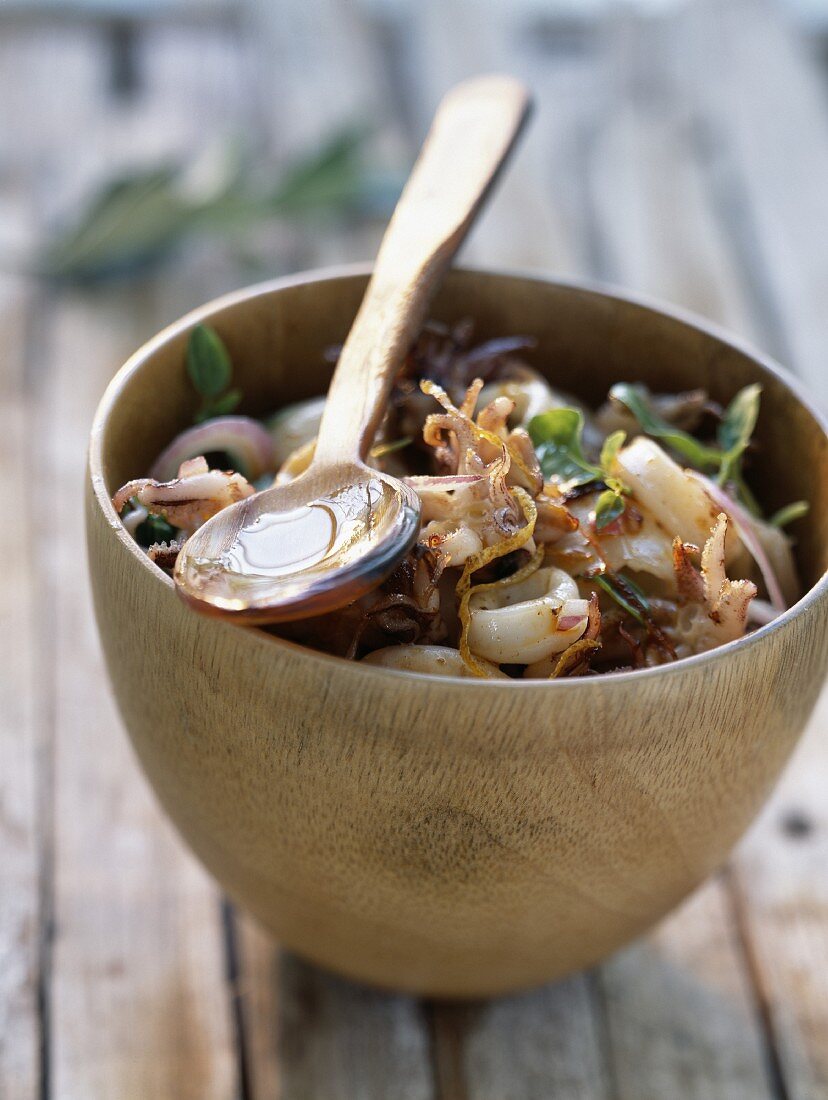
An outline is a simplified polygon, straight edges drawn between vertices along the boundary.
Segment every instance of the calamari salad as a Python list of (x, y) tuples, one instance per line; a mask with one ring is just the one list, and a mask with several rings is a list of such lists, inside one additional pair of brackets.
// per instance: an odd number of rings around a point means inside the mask
[[(474, 342), (471, 321), (450, 326), (427, 323), (399, 373), (369, 462), (413, 486), (422, 503), (420, 540), (393, 573), (370, 594), (337, 612), (279, 627), (279, 635), (346, 658), (404, 670), (483, 678), (552, 679), (651, 667), (710, 650), (772, 620), (799, 597), (799, 587), (790, 540), (782, 528), (808, 511), (799, 501), (766, 518), (746, 483), (761, 395), (759, 385), (746, 386), (723, 408), (702, 391), (654, 394), (639, 384), (620, 382), (595, 412), (553, 386), (524, 360), (534, 342), (522, 336)], [(282, 408), (265, 421), (235, 414), (242, 395), (231, 387), (232, 364), (216, 331), (199, 325), (190, 336), (185, 365), (194, 386), (194, 425), (174, 438), (145, 476), (124, 485), (112, 498), (125, 526), (159, 568), (171, 570), (184, 539), (218, 511), (272, 483), (295, 479), (311, 461), (325, 398), (315, 398)]]

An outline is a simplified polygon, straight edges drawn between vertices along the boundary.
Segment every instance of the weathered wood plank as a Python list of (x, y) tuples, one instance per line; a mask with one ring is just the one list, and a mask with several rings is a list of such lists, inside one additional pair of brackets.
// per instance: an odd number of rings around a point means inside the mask
[(33, 482), (31, 466), (34, 428), (28, 391), (24, 387), (25, 336), (30, 318), (32, 290), (13, 278), (1, 278), (0, 283), (0, 328), (3, 350), (0, 378), (0, 508), (5, 519), (0, 532), (0, 556), (4, 570), (3, 598), (0, 607), (0, 880), (0, 1090), (5, 1100), (34, 1100), (38, 1090), (40, 1027), (38, 999), (40, 960), (40, 841), (38, 763), (40, 759), (39, 727), (42, 716), (37, 705), (35, 589), (35, 568), (33, 548)]
[(781, 353), (795, 369), (807, 376), (812, 393), (824, 406), (828, 404), (828, 373), (825, 369), (825, 302), (828, 295), (828, 195), (828, 116), (823, 79), (804, 43), (798, 40), (776, 6), (765, 0), (737, 0), (726, 5), (702, 0), (687, 12), (682, 33), (690, 46), (677, 64), (688, 97), (705, 121), (711, 170), (715, 172), (722, 203), (726, 205), (743, 262), (754, 275), (754, 288), (776, 331)]
[(42, 397), (53, 432), (49, 447), (51, 498), (55, 502), (50, 529), (53, 582), (49, 589), (56, 665), (55, 762), (55, 933), (51, 995), (52, 1086), (55, 1097), (158, 1097), (227, 1100), (237, 1093), (236, 1058), (229, 1017), (217, 892), (166, 824), (139, 775), (106, 685), (85, 574), (80, 490), (86, 431), (104, 382), (136, 342), (135, 300), (127, 291), (93, 298), (67, 293), (54, 302), (53, 341), (44, 373)]
[(595, 1012), (593, 982), (590, 977), (580, 976), (524, 994), (468, 1006), (439, 1006), (435, 1014), (438, 1080), (442, 1069), (441, 1098), (457, 1096), (457, 1100), (502, 1100), (507, 1097), (523, 1100), (543, 1100), (552, 1095), (558, 1100), (600, 1100), (614, 1096), (603, 1053), (602, 1012)]
[(745, 965), (727, 891), (718, 878), (708, 883), (649, 936), (603, 965), (600, 979), (606, 1002), (610, 1044), (619, 1100), (659, 1100), (666, 1096), (680, 1096), (684, 1100), (706, 1100), (713, 1095), (731, 1100), (757, 1100), (774, 1096), (754, 1007), (749, 973)]
[(409, 107), (422, 135), (439, 97), (452, 83), (481, 72), (505, 70), (527, 81), (536, 100), (536, 113), (504, 177), (498, 184), (496, 195), (463, 251), (461, 259), (475, 264), (579, 272), (587, 265), (588, 242), (581, 196), (573, 185), (572, 161), (578, 154), (578, 140), (593, 103), (594, 58), (588, 41), (584, 53), (548, 58), (535, 49), (527, 11), (515, 12), (506, 5), (488, 5), (484, 19), (473, 0), (455, 0), (450, 4), (430, 0), (417, 6), (417, 15), (406, 37), (412, 57), (408, 69), (418, 81), (408, 86)]
[(382, 1100), (390, 1095), (406, 1100), (430, 1100), (434, 1096), (427, 1028), (421, 1007), (414, 999), (380, 993), (329, 975), (288, 953), (283, 953), (243, 914), (237, 918), (239, 971), (238, 989), (246, 1046), (250, 1100), (267, 1100), (278, 1095), (281, 1100), (350, 1100), (354, 1097)]
[[(238, 1093), (238, 1066), (231, 1024), (218, 894), (203, 872), (186, 853), (162, 817), (136, 767), (109, 694), (93, 623), (85, 571), (81, 487), (88, 426), (104, 385), (126, 355), (159, 324), (158, 312), (143, 309), (152, 297), (125, 286), (108, 292), (58, 291), (38, 320), (39, 352), (31, 376), (41, 428), (37, 497), (50, 503), (38, 512), (39, 613), (45, 625), (38, 659), (43, 691), (50, 701), (54, 768), (52, 803), (54, 876), (43, 885), (55, 919), (50, 971), (44, 975), (50, 1095), (60, 1098), (117, 1096), (227, 1100)], [(149, 97), (118, 105), (106, 101), (100, 78), (106, 67), (88, 40), (67, 32), (62, 49), (50, 48), (62, 36), (45, 34), (43, 51), (29, 43), (26, 87), (44, 112), (45, 89), (72, 86), (73, 96), (61, 97), (62, 124), (43, 145), (38, 163), (22, 160), (29, 179), (46, 180), (34, 193), (55, 192), (72, 183), (67, 169), (76, 153), (78, 132), (102, 157), (91, 159), (100, 170), (109, 150), (114, 164), (127, 155), (154, 155), (168, 118), (186, 113)], [(193, 42), (181, 64), (198, 66), (198, 44)], [(198, 129), (200, 115), (191, 100), (190, 133)]]
[[(674, 86), (670, 63), (671, 23), (619, 19), (608, 29), (606, 109), (593, 137), (587, 175), (601, 275), (635, 290), (683, 306), (744, 330), (750, 325), (751, 310), (743, 283), (714, 214), (698, 162), (692, 121)], [(734, 923), (728, 893), (720, 880), (713, 880), (651, 935), (602, 967), (610, 1043), (619, 1099), (669, 1096), (742, 1098), (770, 1097), (772, 1087), (748, 969)]]
[[(731, 5), (699, 4), (688, 12), (684, 35), (706, 45), (695, 53), (700, 63), (678, 67), (684, 91), (704, 119), (710, 138), (710, 167), (713, 189), (726, 209), (740, 211), (735, 223), (737, 248), (743, 262), (759, 270), (752, 288), (773, 329), (774, 344), (805, 381), (808, 392), (825, 406), (828, 396), (825, 349), (828, 345), (826, 225), (828, 221), (828, 127), (823, 84), (807, 53), (769, 3), (741, 1)], [(828, 787), (828, 713), (824, 696), (801, 746), (769, 806), (741, 846), (733, 865), (733, 880), (744, 935), (786, 1090), (791, 1100), (824, 1100), (828, 1093), (828, 879), (825, 873), (828, 843), (825, 791)]]
[(828, 1095), (828, 847), (828, 751), (828, 693), (824, 693), (800, 748), (770, 804), (742, 845), (733, 866), (733, 879), (744, 933), (751, 955), (764, 1010), (775, 1041), (780, 1065), (791, 1100), (824, 1100)]
[[(336, 978), (283, 952), (242, 913), (235, 920), (238, 966), (237, 982), (250, 1100), (298, 1100), (403, 1097), (407, 1100), (430, 1100), (433, 1092), (428, 1030), (420, 1005), (412, 998), (383, 995)], [(261, 114), (261, 123), (277, 150), (288, 155), (307, 150), (341, 125), (366, 121), (382, 127), (386, 150), (401, 146), (382, 93), (383, 79), (372, 30), (353, 5), (336, 0), (305, 0), (272, 9), (258, 8), (249, 46), (253, 59), (250, 93)], [(291, 236), (292, 262), (298, 268), (372, 258), (379, 240), (381, 227), (325, 227), (304, 226)]]

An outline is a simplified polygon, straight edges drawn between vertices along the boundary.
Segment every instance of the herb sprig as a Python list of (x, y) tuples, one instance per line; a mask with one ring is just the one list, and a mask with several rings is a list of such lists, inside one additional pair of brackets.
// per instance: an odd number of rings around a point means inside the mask
[(748, 385), (739, 391), (724, 411), (718, 427), (715, 446), (703, 443), (690, 434), (676, 427), (658, 414), (651, 403), (649, 391), (642, 384), (618, 383), (610, 391), (610, 398), (623, 405), (631, 412), (646, 434), (661, 441), (677, 454), (701, 471), (714, 474), (718, 483), (723, 486), (731, 484), (742, 502), (753, 515), (760, 516), (760, 509), (744, 479), (742, 465), (745, 452), (748, 447), (757, 421), (762, 386), (755, 384)]
[(191, 331), (187, 345), (186, 358), (187, 373), (202, 402), (194, 417), (196, 424), (214, 417), (230, 414), (241, 401), (241, 390), (230, 387), (232, 376), (232, 363), (226, 346), (216, 331), (208, 325), (199, 324)]
[(257, 159), (233, 139), (210, 145), (192, 161), (171, 160), (123, 171), (104, 183), (85, 207), (44, 242), (33, 262), (37, 271), (51, 277), (80, 283), (129, 276), (157, 267), (172, 255), (183, 242), (200, 234), (237, 239), (240, 232), (276, 218), (297, 220), (312, 217), (373, 216), (387, 212), (399, 192), (400, 182), (396, 174), (385, 172), (370, 161), (366, 150), (371, 128), (356, 123), (335, 131), (328, 139), (284, 167), (281, 171)]
[(598, 465), (590, 463), (584, 455), (582, 441), (584, 418), (580, 410), (572, 407), (559, 407), (535, 416), (529, 423), (528, 430), (545, 479), (558, 479), (564, 491), (594, 483), (606, 486), (596, 501), (595, 516), (595, 529), (602, 530), (621, 516), (625, 510), (624, 494), (627, 488), (612, 472), (616, 456), (626, 437), (623, 431), (614, 432), (604, 441)]
[(651, 614), (651, 610), (647, 599), (638, 587), (627, 577), (612, 573), (597, 574), (594, 578), (595, 583), (609, 595), (615, 602), (641, 625), (645, 627), (649, 626), (648, 619)]

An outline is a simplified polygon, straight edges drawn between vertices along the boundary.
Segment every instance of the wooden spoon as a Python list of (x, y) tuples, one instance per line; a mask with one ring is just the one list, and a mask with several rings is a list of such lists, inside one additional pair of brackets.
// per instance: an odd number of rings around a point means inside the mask
[(419, 499), (405, 483), (368, 467), (363, 460), (373, 442), (396, 373), (424, 321), (431, 297), (479, 212), (529, 113), (530, 101), (525, 87), (509, 77), (489, 76), (462, 83), (445, 96), (385, 234), (370, 283), (333, 375), (312, 464), (297, 480), (258, 493), (217, 513), (188, 539), (178, 557), (174, 577), (180, 593), (195, 609), (255, 623), (277, 622), (316, 615), (350, 603), (382, 581), (414, 544), (420, 528)]

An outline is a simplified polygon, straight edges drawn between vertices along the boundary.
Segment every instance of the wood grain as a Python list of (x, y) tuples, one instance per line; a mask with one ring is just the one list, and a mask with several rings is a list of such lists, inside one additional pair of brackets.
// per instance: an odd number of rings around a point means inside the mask
[[(129, 425), (152, 400), (156, 379), (165, 379), (169, 402), (152, 427), (160, 435), (184, 414), (183, 349), (188, 328), (200, 318), (218, 326), (234, 350), (238, 381), (252, 401), (279, 404), (273, 363), (283, 363), (282, 387), (297, 382), (287, 363), (308, 364), (301, 381), (310, 389), (326, 378), (319, 356), (358, 302), (365, 280), (345, 275), (309, 284), (298, 278), (229, 299), (184, 321), (131, 363), (101, 407), (92, 438), (89, 509), (91, 568), (99, 624), (119, 705), (158, 796), (198, 854), (231, 892), (288, 944), (319, 962), (379, 984), (450, 995), (502, 991), (553, 977), (591, 963), (653, 922), (719, 864), (758, 808), (811, 708), (828, 654), (810, 644), (821, 626), (824, 579), (802, 610), (763, 635), (670, 668), (557, 685), (494, 682), (481, 685), (389, 674), (309, 653), (263, 634), (192, 616), (115, 520), (108, 492), (148, 460), (155, 440), (130, 434)], [(557, 363), (565, 386), (606, 390), (611, 377), (702, 381), (717, 396), (761, 375), (767, 405), (799, 420), (793, 439), (777, 437), (772, 416), (759, 423), (767, 455), (784, 446), (795, 484), (819, 506), (828, 487), (815, 473), (828, 458), (825, 434), (781, 382), (742, 351), (697, 328), (629, 302), (532, 280), (452, 272), (435, 307), (438, 316), (479, 315), (493, 331), (532, 331), (539, 338), (538, 363)], [(825, 535), (818, 520), (799, 553), (805, 578), (816, 580), (824, 566)], [(147, 648), (129, 634), (138, 609), (157, 645)], [(609, 333), (623, 333), (610, 362), (605, 355)], [(544, 691), (555, 692), (556, 708), (543, 704)], [(197, 743), (181, 730), (199, 730)]]
[[(29, 384), (35, 387), (38, 425), (37, 495), (51, 504), (38, 512), (41, 630), (38, 656), (38, 688), (48, 700), (49, 743), (54, 762), (55, 791), (49, 793), (52, 827), (47, 843), (54, 856), (42, 888), (54, 915), (54, 945), (44, 983), (46, 1040), (44, 1093), (58, 1097), (186, 1097), (225, 1100), (236, 1095), (238, 1074), (224, 966), (218, 894), (198, 867), (182, 852), (140, 778), (104, 686), (99, 649), (90, 618), (78, 494), (89, 420), (101, 388), (119, 359), (164, 318), (144, 308), (153, 297), (126, 284), (111, 291), (54, 292), (39, 317)], [(96, 80), (106, 63), (98, 36), (67, 31), (61, 50), (44, 50), (27, 74), (36, 98), (62, 79), (74, 88), (71, 107), (74, 126), (98, 152), (89, 161), (100, 171), (99, 153), (118, 162), (129, 144), (134, 157), (155, 155), (158, 140), (180, 139), (178, 107), (162, 110), (152, 94), (117, 111), (104, 107)], [(67, 165), (74, 151), (56, 138), (50, 143), (47, 177), (74, 185)]]
[[(707, 108), (715, 95), (718, 171), (746, 211), (738, 244), (744, 262), (750, 254), (757, 267), (758, 287), (778, 345), (789, 350), (791, 366), (800, 373), (809, 391), (826, 404), (825, 350), (828, 331), (824, 308), (826, 273), (823, 241), (828, 205), (825, 190), (818, 183), (828, 165), (823, 85), (801, 45), (785, 32), (772, 8), (764, 4), (754, 6), (749, 23), (734, 21), (742, 6), (731, 12), (705, 5), (693, 14), (688, 31), (717, 44), (707, 66), (695, 73), (684, 71), (688, 93)], [(821, 702), (799, 752), (766, 813), (740, 849), (733, 867), (740, 916), (766, 1021), (779, 1057), (778, 1069), (793, 1100), (823, 1100), (828, 1094), (828, 1058), (823, 1039), (828, 1032), (828, 969), (817, 960), (828, 958), (828, 900), (824, 876), (814, 871), (825, 865), (826, 845), (825, 792), (828, 782), (825, 701)], [(723, 70), (717, 60), (726, 50), (730, 61)], [(767, 89), (777, 89), (772, 111)]]
[(42, 934), (40, 892), (41, 835), (39, 778), (46, 772), (38, 733), (43, 710), (38, 705), (36, 651), (38, 633), (35, 559), (33, 549), (34, 517), (30, 507), (32, 411), (28, 393), (23, 383), (26, 329), (32, 305), (31, 289), (18, 280), (0, 278), (0, 323), (4, 339), (3, 371), (0, 375), (0, 507), (6, 519), (0, 530), (0, 558), (4, 563), (4, 591), (0, 612), (0, 881), (0, 1092), (6, 1100), (29, 1100), (39, 1089), (41, 1028), (38, 1008)]
[[(572, 167), (580, 162), (581, 143), (595, 102), (596, 65), (592, 53), (549, 56), (533, 48), (532, 37), (518, 18), (505, 7), (490, 7), (487, 20), (479, 19), (475, 4), (461, 0), (448, 4), (428, 1), (421, 6), (422, 17), (400, 31), (415, 59), (416, 85), (408, 90), (407, 105), (422, 116), (429, 98), (438, 95), (448, 81), (496, 68), (519, 75), (531, 88), (537, 104), (533, 126), (529, 126), (520, 151), (501, 185), (499, 200), (485, 213), (464, 253), (472, 262), (587, 275), (590, 238), (581, 183)], [(466, 1010), (437, 1006), (432, 1019), (440, 1096), (477, 1097), (554, 1095), (590, 1098), (611, 1095), (610, 1069), (601, 1037), (605, 1029), (603, 1008), (585, 975), (576, 975), (559, 986)]]
[[(0, 220), (10, 173), (47, 210), (66, 202), (109, 164), (194, 144), (196, 118), (235, 116), (237, 125), (296, 153), (329, 131), (330, 118), (382, 117), (384, 149), (399, 150), (401, 126), (390, 110), (399, 105), (407, 137), (421, 133), (436, 94), (452, 79), (494, 65), (532, 80), (543, 117), (468, 253), (478, 262), (529, 265), (628, 279), (649, 292), (671, 296), (739, 329), (802, 370), (815, 392), (824, 386), (823, 266), (825, 111), (818, 74), (772, 10), (760, 3), (691, 4), (687, 13), (625, 26), (561, 21), (537, 8), (491, 5), (484, 21), (475, 5), (452, 3), (369, 8), (370, 20), (339, 0), (282, 4), (277, 17), (233, 37), (201, 26), (198, 34), (150, 27), (141, 58), (147, 84), (132, 103), (107, 99), (105, 34), (69, 24), (2, 27), (0, 86), (11, 89), (0, 128)], [(742, 847), (728, 881), (711, 883), (692, 903), (591, 982), (583, 977), (533, 994), (436, 1015), (435, 1039), (446, 1036), (449, 1067), (439, 1082), (443, 1097), (544, 1095), (613, 1096), (691, 1095), (741, 1096), (748, 1081), (764, 1096), (751, 1045), (762, 1022), (776, 1091), (792, 1100), (820, 1100), (826, 1093), (825, 878), (825, 703), (775, 798)], [(247, 1046), (248, 1089), (255, 1100), (277, 1095), (282, 1058), (280, 1012), (308, 983), (287, 978), (276, 947), (245, 921), (241, 923), (238, 977)], [(113, 330), (135, 309), (133, 342), (240, 277), (232, 262), (217, 249), (203, 248), (171, 274), (119, 299)], [(37, 1022), (30, 995), (31, 966), (14, 952), (0, 968), (0, 1094), (35, 1096)], [(13, 805), (30, 824), (28, 757), (17, 752), (35, 702), (35, 738), (51, 730), (53, 623), (36, 617), (36, 699), (4, 682), (3, 697), (23, 719), (0, 772), (0, 789), (13, 783)], [(374, 254), (375, 231), (322, 225), (269, 231), (276, 268)], [(312, 982), (333, 987), (314, 1003), (338, 1008), (304, 1015), (309, 1052), (318, 1048), (317, 1019), (341, 1038), (380, 1021), (365, 1001), (339, 996), (340, 982), (315, 971)], [(23, 894), (0, 891), (0, 939), (32, 910), (28, 848), (33, 838), (15, 829), (14, 843), (0, 843), (0, 876), (23, 885)], [(52, 1028), (64, 1062), (109, 1050), (114, 1026), (95, 1012), (103, 1040), (61, 1011)], [(325, 1057), (325, 1073), (298, 1068), (290, 1080), (322, 1096), (359, 1070), (347, 1058)], [(19, 386), (18, 352), (4, 343), (3, 380), (9, 382), (10, 445), (31, 405)], [(165, 1041), (155, 1049), (154, 996), (141, 994), (143, 1011), (129, 1016), (145, 1043), (136, 1058), (171, 1057)], [(36, 350), (51, 339), (43, 313), (24, 355), (40, 359), (29, 385), (41, 395), (53, 379)], [(74, 1006), (102, 1001), (98, 968), (76, 968)], [(152, 940), (165, 958), (171, 908), (144, 929), (139, 963)], [(4, 339), (24, 325), (17, 291), (3, 305)], [(25, 587), (5, 597), (4, 612), (17, 622), (28, 617)], [(124, 1000), (147, 987), (130, 963), (122, 976)], [(34, 423), (49, 436), (55, 401), (39, 400)], [(53, 490), (54, 448), (40, 458), (39, 484)], [(96, 859), (97, 843), (72, 844), (72, 862)], [(414, 1029), (425, 1027), (414, 1001), (397, 997)], [(48, 739), (32, 781), (48, 785)], [(385, 1096), (395, 1094), (394, 1064), (383, 1060)], [(89, 936), (71, 950), (92, 959), (97, 948)], [(394, 56), (383, 56), (380, 32), (393, 34)], [(131, 864), (121, 862), (109, 883), (131, 877)], [(96, 828), (107, 834), (111, 810), (101, 810)], [(20, 239), (17, 215), (3, 241)], [(87, 134), (82, 157), (69, 135)], [(163, 892), (152, 882), (150, 911)], [(78, 567), (71, 555), (60, 555), (66, 570)], [(23, 643), (11, 655), (24, 668)], [(74, 95), (55, 95), (55, 80)], [(61, 647), (75, 637), (63, 627)], [(180, 62), (195, 50), (198, 64)], [(76, 1070), (59, 1082), (82, 1080)]]
[[(713, 205), (686, 102), (676, 86), (674, 74), (675, 25), (632, 18), (614, 23), (607, 46), (606, 113), (593, 142), (585, 183), (590, 200), (602, 275), (614, 282), (694, 310), (741, 333), (751, 332), (752, 305)], [(750, 969), (733, 917), (733, 909), (726, 882), (717, 877), (645, 941), (605, 964), (600, 981), (605, 991), (609, 1033), (618, 1097), (639, 1100), (674, 1094), (690, 1097), (771, 1097), (773, 1085)]]
[(544, 1100), (551, 1095), (562, 1100), (608, 1100), (615, 1095), (606, 1056), (603, 1015), (595, 1000), (592, 976), (579, 975), (529, 993), (465, 1005), (437, 1005), (434, 1011), (438, 1080), (442, 1069), (441, 1097), (498, 1100), (509, 1096), (524, 1100)]
[(52, 1085), (56, 1096), (180, 1097), (195, 1100), (227, 1100), (236, 1094), (236, 1065), (223, 960), (218, 895), (199, 868), (180, 849), (136, 771), (109, 696), (98, 688), (90, 697), (90, 685), (102, 685), (100, 652), (86, 610), (90, 595), (81, 573), (83, 536), (76, 495), (85, 431), (96, 395), (111, 365), (135, 340), (135, 329), (128, 322), (131, 298), (115, 294), (92, 301), (66, 294), (53, 306), (54, 339), (49, 358), (49, 420), (62, 426), (50, 442), (50, 473), (56, 496), (55, 575), (74, 579), (54, 592), (53, 627), (56, 649), (56, 711), (55, 898), (56, 927), (51, 994), (52, 1034)]

